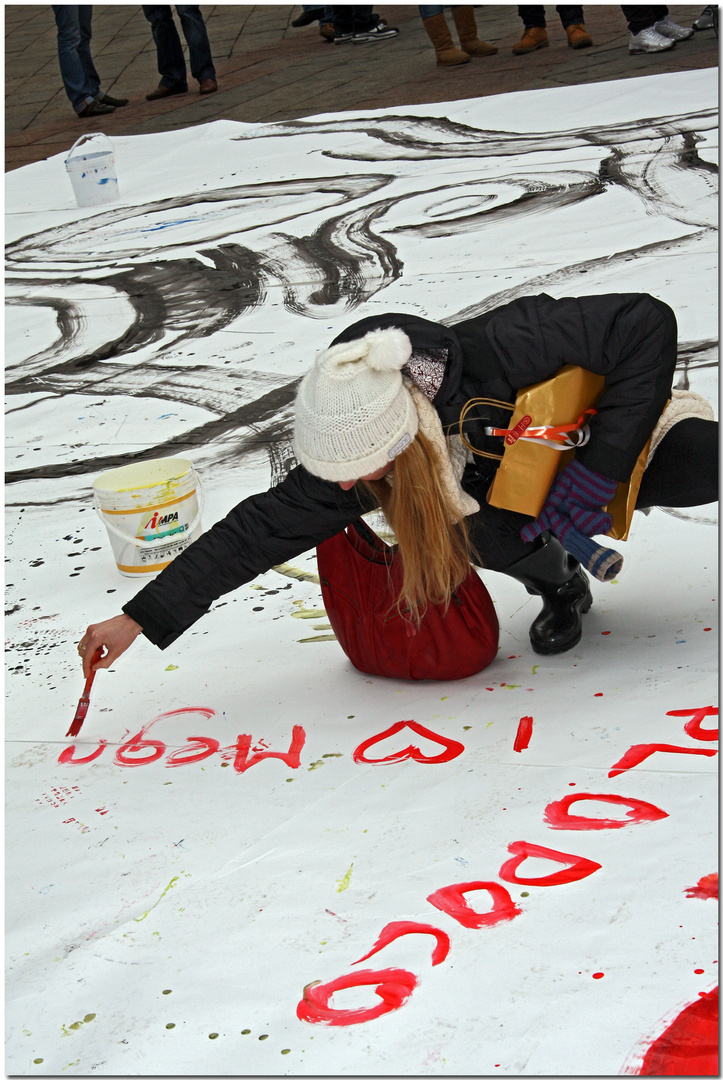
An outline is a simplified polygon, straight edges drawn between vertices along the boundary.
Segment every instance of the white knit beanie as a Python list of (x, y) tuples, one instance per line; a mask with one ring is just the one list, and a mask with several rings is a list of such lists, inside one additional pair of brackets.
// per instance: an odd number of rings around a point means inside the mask
[(403, 383), (401, 369), (411, 357), (412, 349), (408, 336), (399, 328), (372, 330), (360, 339), (335, 345), (323, 352), (301, 382), (296, 400), (294, 450), (298, 461), (312, 474), (331, 481), (355, 480), (375, 472), (390, 462), (410, 444), (418, 429), (418, 416), (412, 397)]

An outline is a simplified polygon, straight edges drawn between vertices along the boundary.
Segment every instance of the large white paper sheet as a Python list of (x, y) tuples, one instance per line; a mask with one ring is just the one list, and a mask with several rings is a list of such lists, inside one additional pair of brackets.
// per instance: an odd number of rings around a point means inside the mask
[(64, 738), (83, 684), (75, 646), (87, 623), (114, 615), (139, 584), (119, 575), (90, 495), (93, 477), (145, 451), (168, 457), (194, 433), (193, 459), (206, 491), (205, 525), (282, 475), (289, 464), (294, 383), (336, 333), (363, 315), (394, 309), (449, 322), (528, 293), (650, 292), (671, 304), (679, 318), (679, 384), (717, 401), (716, 71), (711, 70), (363, 114), (338, 113), (272, 126), (223, 122), (167, 134), (116, 140), (121, 202), (79, 211), (60, 155), (7, 176), (7, 613), (7, 1072), (25, 1075), (611, 1075), (639, 1071), (651, 1045), (690, 1002), (701, 1002), (700, 1052), (716, 979), (716, 812), (717, 508), (637, 513), (618, 582), (592, 585), (595, 599), (579, 647), (552, 659), (532, 654), (526, 633), (540, 603), (508, 577), (485, 574), (502, 625), (499, 657), (481, 675), (455, 683), (404, 683), (366, 677), (352, 668), (329, 632), (311, 552), (225, 597), (163, 654), (141, 638), (112, 671), (98, 675), (86, 724), (76, 741)]

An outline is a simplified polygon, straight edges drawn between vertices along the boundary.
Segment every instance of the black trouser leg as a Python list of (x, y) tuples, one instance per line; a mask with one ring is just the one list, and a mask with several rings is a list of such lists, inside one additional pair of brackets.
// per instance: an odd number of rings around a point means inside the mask
[(568, 6), (557, 6), (556, 9), (561, 21), (562, 25), (565, 30), (572, 25), (584, 24), (583, 7), (578, 5), (570, 5)]
[(545, 10), (544, 6), (538, 6), (526, 5), (524, 6), (518, 6), (518, 15), (522, 20), (526, 28), (529, 27), (546, 28)]
[(644, 29), (652, 26), (668, 14), (668, 6), (660, 5), (621, 5), (621, 9), (627, 21), (630, 32), (635, 35)]
[(676, 423), (660, 442), (644, 474), (636, 505), (638, 509), (656, 506), (681, 507), (699, 505), (718, 500), (719, 495), (718, 478), (718, 422), (698, 418), (689, 418)]

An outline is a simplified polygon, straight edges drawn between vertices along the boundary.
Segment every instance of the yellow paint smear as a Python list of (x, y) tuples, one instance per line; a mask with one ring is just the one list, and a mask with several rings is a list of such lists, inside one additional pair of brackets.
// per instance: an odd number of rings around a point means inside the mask
[(347, 889), (350, 884), (350, 880), (353, 868), (353, 861), (343, 878), (337, 880), (337, 892), (339, 893)]
[(143, 921), (147, 916), (160, 902), (166, 894), (175, 884), (179, 880), (179, 876), (175, 876), (170, 881), (159, 898), (153, 906), (141, 916), (134, 919), (137, 922)]
[(287, 563), (283, 563), (272, 567), (273, 570), (285, 576), (296, 580), (312, 582), (316, 584), (320, 584), (318, 574), (302, 570)]
[(314, 619), (323, 618), (327, 615), (325, 609), (309, 609), (304, 607), (302, 601), (294, 601), (294, 606), (298, 607), (298, 610), (290, 613), (292, 617), (300, 619)]

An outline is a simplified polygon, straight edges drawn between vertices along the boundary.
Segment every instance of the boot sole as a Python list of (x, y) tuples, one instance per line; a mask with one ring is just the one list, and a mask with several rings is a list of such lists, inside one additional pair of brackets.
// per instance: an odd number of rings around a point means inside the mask
[(518, 55), (525, 55), (543, 48), (549, 47), (549, 41), (544, 41), (530, 48), (519, 49), (514, 47), (512, 49), (513, 54)]

